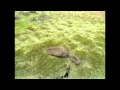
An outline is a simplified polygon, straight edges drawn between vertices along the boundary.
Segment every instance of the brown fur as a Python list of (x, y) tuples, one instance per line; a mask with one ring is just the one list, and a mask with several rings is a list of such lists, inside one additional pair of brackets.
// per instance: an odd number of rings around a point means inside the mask
[(66, 58), (68, 58), (77, 65), (81, 64), (80, 63), (79, 57), (78, 59), (76, 56), (69, 54), (66, 48), (58, 46), (54, 46), (56, 47), (49, 47), (47, 50), (49, 55), (54, 56)]
[(69, 59), (77, 65), (81, 64), (80, 63), (80, 62), (79, 58), (75, 56), (70, 54), (69, 57)]
[(67, 50), (63, 47), (62, 47), (56, 46), (58, 47), (50, 47), (46, 50), (48, 50), (48, 54), (53, 56), (62, 57), (69, 57), (69, 54)]

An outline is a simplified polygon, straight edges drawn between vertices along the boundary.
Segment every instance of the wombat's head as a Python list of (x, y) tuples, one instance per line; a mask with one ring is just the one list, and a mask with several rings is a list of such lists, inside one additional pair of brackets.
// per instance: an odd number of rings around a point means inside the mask
[(80, 65), (80, 60), (78, 60), (74, 62), (76, 65)]

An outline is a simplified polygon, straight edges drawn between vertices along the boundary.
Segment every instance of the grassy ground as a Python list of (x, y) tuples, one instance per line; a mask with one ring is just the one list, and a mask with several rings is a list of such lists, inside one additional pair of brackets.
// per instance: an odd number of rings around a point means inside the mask
[[(14, 13), (16, 18), (15, 23), (15, 78), (18, 79), (44, 79), (42, 78), (49, 79), (55, 79), (65, 74), (66, 70), (66, 65), (67, 63), (70, 67), (70, 71), (69, 75), (67, 79), (104, 79), (105, 77), (105, 12), (103, 11), (91, 12), (87, 11), (77, 12), (72, 12), (68, 11), (64, 12), (51, 11), (33, 13), (27, 12), (18, 12), (18, 11)], [(46, 49), (46, 48), (50, 46), (63, 46), (69, 49), (70, 53), (75, 55), (76, 56), (81, 59), (81, 63), (78, 67), (68, 59), (64, 58), (59, 58), (51, 56), (48, 55)]]

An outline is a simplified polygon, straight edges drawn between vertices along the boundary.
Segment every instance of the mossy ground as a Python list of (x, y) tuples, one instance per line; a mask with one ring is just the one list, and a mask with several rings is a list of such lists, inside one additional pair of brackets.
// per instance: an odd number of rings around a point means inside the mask
[[(16, 11), (15, 14), (16, 19), (15, 22), (15, 78), (18, 79), (44, 79), (42, 78), (49, 79), (54, 79), (61, 76), (65, 74), (66, 70), (66, 68), (65, 63), (69, 64), (71, 68), (70, 73), (67, 79), (104, 79), (105, 77), (105, 12), (103, 11), (80, 11), (82, 12), (74, 11), (76, 12), (70, 11), (54, 11), (46, 11), (42, 12), (38, 11), (37, 13), (23, 12)], [(80, 58), (81, 62), (80, 66), (77, 66), (68, 59), (64, 58), (59, 58), (51, 56), (48, 55), (46, 49), (46, 48), (50, 46), (63, 46), (69, 49), (70, 52), (79, 58)]]

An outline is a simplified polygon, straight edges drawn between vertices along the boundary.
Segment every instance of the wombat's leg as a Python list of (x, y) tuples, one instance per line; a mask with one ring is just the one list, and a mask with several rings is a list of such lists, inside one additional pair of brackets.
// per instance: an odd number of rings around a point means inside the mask
[(65, 58), (69, 57), (69, 55), (65, 53), (64, 52), (62, 56)]

